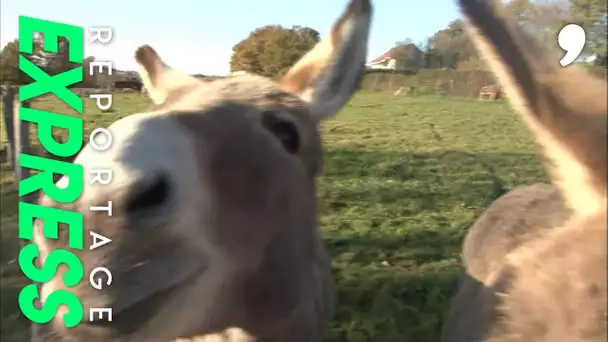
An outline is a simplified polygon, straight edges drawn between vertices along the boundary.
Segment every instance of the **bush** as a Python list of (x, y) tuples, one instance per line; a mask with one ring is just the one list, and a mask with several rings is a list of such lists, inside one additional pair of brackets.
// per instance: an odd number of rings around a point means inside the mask
[[(496, 82), (492, 73), (488, 71), (480, 70), (473, 70), (469, 71), (445, 68), (441, 69), (422, 69), (417, 72), (409, 70), (398, 71), (386, 70), (373, 70), (367, 71), (361, 85), (361, 89), (365, 91), (378, 92), (393, 92), (401, 87), (416, 89), (412, 93), (420, 95), (441, 95), (461, 97), (477, 97), (479, 91), (482, 86)], [(607, 79), (607, 67), (588, 64), (586, 66), (592, 74)]]
[(402, 87), (407, 87), (416, 89), (415, 93), (421, 95), (443, 95), (465, 97), (476, 97), (480, 88), (485, 85), (495, 82), (492, 74), (486, 71), (461, 71), (446, 68), (444, 69), (423, 69), (416, 73), (410, 73), (372, 72), (366, 74), (362, 83), (362, 89), (369, 91), (393, 91)]

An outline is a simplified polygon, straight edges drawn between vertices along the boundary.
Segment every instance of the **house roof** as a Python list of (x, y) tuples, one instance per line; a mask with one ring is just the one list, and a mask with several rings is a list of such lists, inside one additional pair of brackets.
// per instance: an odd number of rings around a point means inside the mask
[(388, 51), (370, 62), (371, 63), (376, 63), (381, 62), (387, 59), (392, 59), (394, 54), (395, 46)]

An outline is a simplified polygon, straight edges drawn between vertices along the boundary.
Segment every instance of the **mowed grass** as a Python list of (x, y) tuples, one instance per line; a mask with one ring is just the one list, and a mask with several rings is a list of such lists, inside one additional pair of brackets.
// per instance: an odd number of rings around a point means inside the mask
[[(324, 173), (320, 180), (318, 192), (321, 221), (327, 246), (334, 259), (334, 276), (337, 282), (337, 312), (328, 329), (328, 341), (429, 342), (438, 340), (441, 324), (451, 298), (456, 290), (461, 244), (469, 226), (498, 196), (515, 187), (546, 180), (535, 145), (529, 133), (504, 101), (496, 103), (438, 97), (395, 98), (390, 95), (359, 93), (336, 118), (322, 123), (323, 137), (326, 148)], [(25, 341), (27, 325), (17, 309), (16, 296), (25, 282), (13, 260), (17, 257), (16, 193), (10, 169), (3, 159), (2, 170), (2, 276), (1, 341)], [(137, 94), (116, 94), (112, 113), (100, 113), (91, 101), (87, 101), (84, 119), (87, 133), (96, 127), (107, 126), (118, 118), (148, 108), (149, 101)], [(34, 104), (35, 108), (65, 112), (67, 107), (48, 97)]]

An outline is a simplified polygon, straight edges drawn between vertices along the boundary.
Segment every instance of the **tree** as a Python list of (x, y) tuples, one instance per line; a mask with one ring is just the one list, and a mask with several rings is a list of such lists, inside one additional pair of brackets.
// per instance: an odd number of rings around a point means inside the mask
[(427, 63), (427, 67), (441, 67), (456, 68), (459, 62), (469, 59), (476, 56), (476, 52), (469, 38), (466, 34), (462, 23), (459, 19), (449, 23), (447, 28), (439, 31), (432, 36), (427, 43), (428, 47), (427, 51), (434, 51), (431, 55), (426, 57)]
[[(18, 85), (32, 82), (33, 80), (19, 69), (19, 41), (16, 39), (4, 46), (0, 55), (0, 83), (3, 84)], [(37, 66), (41, 67), (40, 47), (39, 43), (35, 41), (34, 43), (33, 54), (20, 54)]]
[(25, 75), (20, 72), (18, 65), (19, 54), (18, 47), (18, 40), (13, 41), (8, 43), (2, 50), (0, 57), (0, 78), (2, 84), (12, 84), (10, 85), (20, 84)]
[(458, 63), (457, 68), (460, 71), (467, 71), (484, 70), (488, 70), (486, 63), (481, 59), (477, 56), (473, 56), (468, 59), (464, 60), (460, 60)]
[(605, 0), (511, 0), (505, 6), (506, 15), (526, 30), (534, 34), (539, 42), (557, 43), (557, 35), (562, 27), (569, 23), (574, 23), (583, 27), (586, 31), (587, 41), (584, 52), (588, 54), (594, 54), (605, 55), (606, 49), (607, 10)]
[(557, 35), (559, 31), (567, 22), (570, 7), (567, 0), (511, 0), (506, 4), (504, 9), (505, 13), (508, 18), (526, 31), (534, 35), (537, 41), (557, 44)]
[(442, 54), (439, 50), (430, 48), (431, 49), (427, 49), (424, 53), (425, 68), (431, 69), (435, 69), (442, 68), (444, 64), (443, 62), (443, 58)]
[(580, 25), (586, 30), (587, 42), (585, 50), (588, 53), (596, 54), (601, 57), (605, 58), (607, 49), (607, 28), (608, 17), (606, 4), (606, 0), (569, 0), (570, 8), (569, 21)]
[(285, 28), (275, 25), (271, 25), (258, 28), (250, 33), (247, 38), (237, 43), (233, 48), (233, 53), (230, 63), (230, 71), (236, 71), (243, 70), (252, 73), (258, 74), (269, 77), (276, 77), (283, 74), (320, 40), (319, 33), (312, 28), (295, 26), (291, 28)]

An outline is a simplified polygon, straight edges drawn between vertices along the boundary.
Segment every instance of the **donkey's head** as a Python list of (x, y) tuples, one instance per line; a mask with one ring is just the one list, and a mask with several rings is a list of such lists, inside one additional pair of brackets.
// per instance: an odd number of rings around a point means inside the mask
[[(559, 56), (501, 18), (487, 1), (473, 0), (459, 0), (465, 16), (466, 27), (477, 49), (493, 71), (508, 99), (535, 136), (548, 160), (547, 167), (552, 179), (572, 213), (563, 225), (524, 245), (508, 255), (505, 262), (512, 275), (503, 289), (505, 293), (501, 297), (501, 323), (495, 328), (493, 341), (606, 341), (606, 276), (607, 140), (607, 81), (594, 78), (577, 65), (564, 68), (559, 65)], [(520, 225), (527, 224), (521, 219)]]
[[(151, 112), (130, 115), (109, 126), (113, 141), (108, 151), (97, 151), (88, 144), (74, 161), (90, 172), (101, 169), (112, 170), (112, 178), (108, 185), (86, 179), (83, 194), (75, 203), (60, 204), (43, 197), (41, 204), (83, 212), (86, 239), (85, 250), (78, 254), (84, 265), (86, 278), (97, 267), (105, 267), (112, 272), (112, 283), (99, 271), (91, 280), (102, 285), (99, 291), (85, 281), (70, 289), (83, 302), (85, 314), (83, 323), (69, 330), (63, 328), (61, 309), (51, 324), (36, 327), (39, 341), (169, 341), (176, 338), (210, 334), (235, 326), (253, 336), (289, 341), (315, 341), (320, 339), (321, 321), (326, 318), (331, 299), (330, 266), (317, 229), (315, 178), (320, 172), (323, 152), (318, 127), (321, 120), (335, 115), (351, 98), (363, 75), (372, 10), (370, 0), (352, 0), (327, 37), (303, 57), (277, 84), (263, 77), (245, 75), (207, 83), (170, 68), (150, 46), (139, 47), (135, 55), (145, 87), (155, 106)], [(43, 260), (53, 248), (67, 246), (67, 237), (62, 235), (58, 241), (43, 239), (40, 227), (35, 237)], [(65, 288), (60, 273), (41, 288), (43, 302), (52, 291)], [(90, 308), (113, 308), (112, 321), (89, 316)], [(87, 247), (95, 242), (89, 232), (111, 239), (110, 243), (89, 251)], [(111, 201), (111, 214), (93, 207), (107, 207)], [(63, 178), (57, 185), (65, 186), (68, 180)]]

